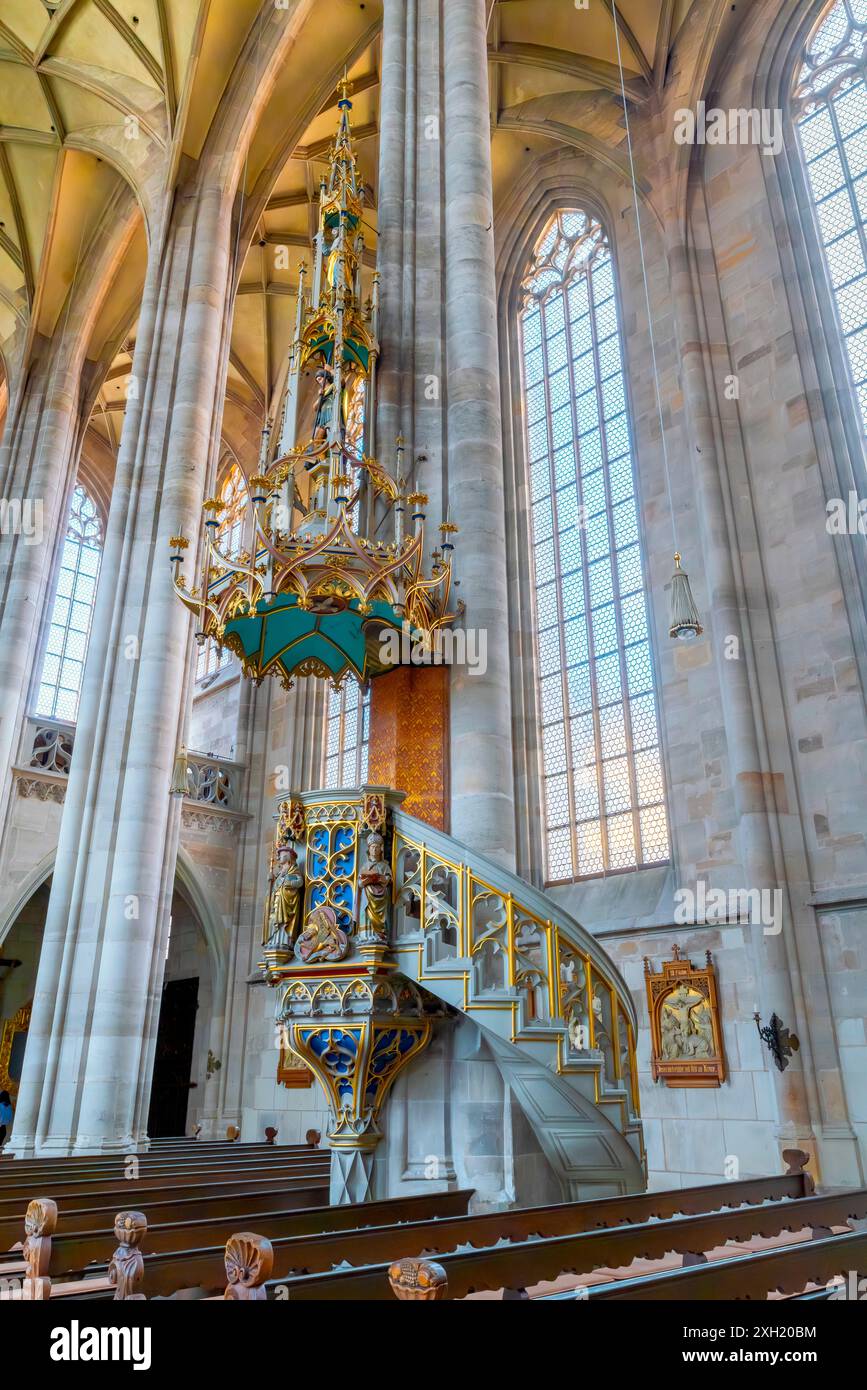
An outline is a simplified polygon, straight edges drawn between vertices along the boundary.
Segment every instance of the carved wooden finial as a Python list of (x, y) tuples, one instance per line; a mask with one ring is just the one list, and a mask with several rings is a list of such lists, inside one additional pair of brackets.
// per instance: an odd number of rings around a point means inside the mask
[(25, 1239), (22, 1249), (22, 1256), (26, 1263), (27, 1269), (22, 1290), (22, 1297), (26, 1300), (42, 1300), (50, 1298), (51, 1281), (48, 1274), (51, 1254), (51, 1237), (57, 1226), (57, 1205), (52, 1199), (42, 1197), (30, 1200), (25, 1216)]
[(813, 1178), (806, 1170), (806, 1165), (811, 1161), (811, 1154), (799, 1148), (788, 1148), (782, 1151), (782, 1158), (787, 1165), (786, 1176), (803, 1176), (807, 1193), (815, 1191), (815, 1184)]
[(268, 1145), (274, 1145), (276, 1140), (278, 1129), (271, 1126), (265, 1127), (265, 1140)]
[(311, 1129), (307, 1131), (305, 1138), (308, 1145), (314, 1148), (318, 1148), (321, 1142), (321, 1132), (316, 1129)]
[(442, 1266), (432, 1261), (405, 1258), (393, 1263), (389, 1270), (389, 1282), (392, 1292), (401, 1301), (444, 1299), (447, 1294), (448, 1284), (446, 1272)]
[(240, 1128), (233, 1124), (227, 1127), (226, 1136), (227, 1140), (232, 1141), (237, 1141), (240, 1136)]
[(144, 1271), (143, 1257), (140, 1247), (147, 1230), (147, 1221), (145, 1215), (138, 1211), (122, 1211), (115, 1216), (114, 1232), (118, 1245), (108, 1266), (108, 1279), (115, 1287), (114, 1301), (144, 1300), (145, 1295), (139, 1291)]
[(267, 1297), (266, 1290), (260, 1286), (270, 1277), (273, 1266), (273, 1249), (269, 1240), (254, 1233), (242, 1232), (231, 1236), (226, 1244), (224, 1261), (228, 1283), (224, 1293), (224, 1299), (243, 1301), (264, 1301)]

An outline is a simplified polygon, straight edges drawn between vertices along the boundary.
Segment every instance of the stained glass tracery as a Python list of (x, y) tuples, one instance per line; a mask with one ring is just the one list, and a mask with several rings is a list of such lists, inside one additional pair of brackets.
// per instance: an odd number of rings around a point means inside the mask
[(867, 0), (836, 0), (809, 41), (795, 85), (794, 112), (814, 208), (815, 219), (842, 339), (859, 408), (862, 431), (867, 431), (867, 86)]
[(346, 680), (339, 691), (329, 690), (326, 730), (325, 769), (325, 784), (326, 788), (355, 787), (367, 780), (370, 706), (370, 692), (361, 690), (354, 681)]
[(524, 283), (520, 328), (531, 504), (547, 875), (549, 882), (627, 870), (669, 859), (669, 839), (631, 444), (612, 256), (602, 225), (581, 210), (559, 211), (540, 239)]
[(37, 715), (72, 722), (77, 718), (83, 671), (90, 633), (103, 545), (102, 523), (95, 502), (80, 483), (73, 491), (50, 622), (48, 640), (42, 666), (36, 709)]

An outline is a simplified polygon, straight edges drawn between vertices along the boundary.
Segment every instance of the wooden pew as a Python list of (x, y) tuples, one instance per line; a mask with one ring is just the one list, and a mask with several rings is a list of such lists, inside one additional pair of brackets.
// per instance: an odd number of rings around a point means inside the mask
[[(264, 1185), (224, 1183), (172, 1190), (170, 1197), (160, 1188), (135, 1186), (131, 1194), (144, 1207), (153, 1224), (217, 1217), (234, 1212), (237, 1222), (260, 1213), (295, 1209), (295, 1203), (283, 1201), (284, 1190), (289, 1198), (294, 1194), (313, 1193), (311, 1207), (327, 1206), (329, 1183), (324, 1177), (311, 1183), (279, 1179)], [(118, 1194), (108, 1194), (86, 1206), (61, 1206), (63, 1234), (109, 1229), (118, 1208)], [(21, 1240), (21, 1209), (19, 1205), (14, 1215), (0, 1216), (0, 1252), (9, 1251)]]
[(27, 1178), (40, 1179), (68, 1175), (85, 1176), (122, 1171), (133, 1156), (141, 1169), (197, 1168), (212, 1165), (239, 1165), (247, 1161), (274, 1162), (291, 1157), (302, 1159), (323, 1151), (307, 1145), (277, 1146), (264, 1143), (252, 1145), (224, 1145), (218, 1148), (190, 1146), (189, 1150), (160, 1150), (151, 1152), (116, 1154), (108, 1156), (82, 1156), (13, 1161), (0, 1170), (0, 1188)]
[[(110, 1239), (105, 1228), (76, 1237), (57, 1230), (57, 1205), (40, 1198), (29, 1205), (25, 1223), (30, 1231), (34, 1215), (53, 1208), (53, 1219), (47, 1247), (41, 1251), (40, 1276), (51, 1281), (51, 1297), (109, 1296), (113, 1286), (111, 1262), (117, 1263), (118, 1250), (108, 1262)], [(472, 1190), (417, 1195), (361, 1204), (313, 1208), (275, 1215), (296, 1237), (314, 1239), (323, 1231), (350, 1230), (366, 1223), (389, 1223), (388, 1230), (399, 1223), (432, 1220), (440, 1213), (444, 1218), (466, 1211)], [(175, 1292), (179, 1287), (190, 1287), (185, 1281), (186, 1267), (182, 1260), (174, 1265), (169, 1254), (141, 1259), (141, 1248), (146, 1232), (148, 1240), (164, 1244), (170, 1252), (174, 1244), (189, 1245), (190, 1225), (154, 1226), (149, 1232), (143, 1212), (119, 1212), (114, 1219), (115, 1240), (122, 1246), (134, 1246), (138, 1253), (132, 1261), (137, 1271), (134, 1283), (138, 1292), (142, 1270), (146, 1273), (152, 1261), (159, 1259), (166, 1265), (159, 1288), (148, 1292)], [(216, 1247), (215, 1276), (212, 1288), (221, 1289), (224, 1282), (225, 1241)], [(238, 1218), (218, 1221), (221, 1236)], [(67, 1275), (68, 1283), (56, 1282), (60, 1275)], [(92, 1258), (100, 1263), (87, 1269)], [(112, 1297), (126, 1297), (119, 1289)]]
[[(254, 1176), (243, 1179), (236, 1177), (228, 1182), (171, 1189), (168, 1194), (164, 1187), (150, 1187), (140, 1184), (126, 1184), (125, 1188), (112, 1195), (98, 1189), (90, 1195), (97, 1200), (110, 1219), (124, 1200), (134, 1199), (142, 1207), (146, 1209), (165, 1200), (180, 1203), (184, 1209), (190, 1201), (200, 1197), (218, 1205), (222, 1199), (230, 1196), (234, 1204), (242, 1203), (245, 1198), (269, 1198), (269, 1206), (279, 1205), (284, 1210), (326, 1206), (329, 1198), (330, 1175), (326, 1172), (318, 1175), (295, 1177), (278, 1174), (265, 1181)], [(20, 1239), (20, 1230), (22, 1203), (17, 1203), (15, 1210), (15, 1240)], [(57, 1203), (65, 1210), (59, 1194)]]
[[(129, 1194), (140, 1186), (167, 1188), (199, 1186), (204, 1187), (238, 1178), (250, 1181), (260, 1179), (266, 1182), (281, 1177), (321, 1177), (330, 1173), (330, 1155), (325, 1151), (319, 1151), (306, 1156), (289, 1157), (285, 1159), (247, 1160), (240, 1163), (213, 1163), (190, 1170), (172, 1167), (165, 1169), (140, 1169), (138, 1178), (125, 1177), (121, 1169), (116, 1176), (74, 1177), (68, 1178), (61, 1174), (50, 1186), (58, 1201), (70, 1203), (75, 1199), (112, 1192)], [(22, 1182), (0, 1184), (0, 1216), (21, 1208), (32, 1195), (35, 1183), (33, 1179)], [(87, 1205), (86, 1201), (78, 1200), (76, 1205)], [(41, 1187), (45, 1180), (41, 1175), (38, 1182)]]
[[(431, 1254), (446, 1272), (450, 1298), (461, 1298), (472, 1292), (503, 1289), (519, 1293), (541, 1282), (555, 1280), (563, 1273), (591, 1275), (594, 1270), (627, 1267), (635, 1258), (660, 1259), (671, 1253), (695, 1258), (730, 1241), (745, 1241), (755, 1236), (774, 1237), (782, 1232), (842, 1225), (867, 1215), (867, 1189), (708, 1212), (633, 1225), (584, 1230), (537, 1239), (527, 1238), (534, 1226), (524, 1223), (524, 1236), (503, 1247), (490, 1244), (499, 1238), (495, 1225), (475, 1225), (487, 1217), (420, 1226), (352, 1233), (343, 1238), (343, 1259), (366, 1258), (371, 1262), (357, 1268), (295, 1278), (288, 1272), (300, 1254), (298, 1242), (272, 1241), (276, 1271), (268, 1286), (285, 1285), (290, 1300), (378, 1300), (390, 1298), (387, 1274), (395, 1260)], [(314, 1244), (316, 1261), (333, 1260), (339, 1240), (323, 1237)], [(467, 1242), (482, 1247), (455, 1252)], [(386, 1256), (390, 1239), (392, 1258)], [(200, 1252), (191, 1252), (194, 1263)]]
[[(448, 1224), (450, 1215), (465, 1213), (472, 1193), (465, 1191), (420, 1196), (340, 1207), (321, 1207), (299, 1221), (299, 1212), (277, 1209), (261, 1214), (256, 1218), (269, 1233), (269, 1237), (283, 1260), (293, 1241), (298, 1243), (305, 1257), (301, 1268), (305, 1268), (321, 1240), (325, 1240), (330, 1252), (318, 1267), (330, 1269), (348, 1235), (356, 1235), (355, 1227), (374, 1226), (392, 1233), (394, 1223)], [(221, 1290), (223, 1283), (223, 1264), (226, 1241), (238, 1230), (238, 1212), (194, 1220), (185, 1218), (174, 1222), (154, 1223), (153, 1208), (147, 1208), (148, 1236), (145, 1260), (147, 1294), (171, 1294), (189, 1280), (190, 1286)], [(67, 1232), (61, 1215), (60, 1227), (53, 1236), (50, 1269), (51, 1278), (82, 1273), (106, 1260), (105, 1225), (87, 1231)], [(243, 1212), (243, 1218), (249, 1221), (251, 1213)]]
[[(791, 1295), (801, 1294), (808, 1284), (826, 1285), (831, 1279), (855, 1270), (860, 1278), (867, 1277), (867, 1231), (860, 1230), (850, 1234), (836, 1235), (704, 1265), (600, 1285), (589, 1289), (586, 1296), (588, 1300), (720, 1300), (763, 1299), (773, 1292)], [(805, 1293), (804, 1298), (826, 1298), (829, 1292), (823, 1288), (815, 1295)]]
[[(556, 1278), (560, 1271), (548, 1272), (563, 1252), (556, 1242), (598, 1232), (612, 1238), (593, 1267), (603, 1267), (632, 1260), (637, 1239), (659, 1240), (659, 1231), (666, 1227), (674, 1247), (687, 1251), (707, 1235), (700, 1222), (711, 1223), (720, 1207), (734, 1205), (722, 1218), (734, 1236), (768, 1221), (775, 1234), (791, 1219), (800, 1223), (828, 1221), (852, 1205), (848, 1194), (835, 1199), (802, 1197), (812, 1187), (808, 1175), (800, 1172), (787, 1176), (651, 1194), (471, 1216), (448, 1216), (441, 1208), (436, 1221), (402, 1218), (402, 1226), (380, 1224), (361, 1229), (329, 1229), (326, 1221), (317, 1224), (318, 1235), (298, 1233), (297, 1224), (280, 1211), (259, 1213), (255, 1223), (268, 1234), (277, 1271), (270, 1284), (285, 1283), (295, 1298), (389, 1297), (383, 1275), (394, 1255), (416, 1255), (431, 1251), (453, 1251), (465, 1245), (492, 1246), (505, 1237), (517, 1242), (542, 1235), (527, 1245), (471, 1252), (485, 1258), (495, 1253), (499, 1272), (509, 1260), (520, 1268), (519, 1254), (524, 1248), (544, 1251), (546, 1277)], [(223, 1249), (204, 1244), (194, 1246), (190, 1238), (199, 1231), (212, 1238), (236, 1224), (232, 1217), (196, 1225), (180, 1222), (152, 1227), (145, 1261), (149, 1294), (170, 1293), (185, 1285), (213, 1288), (219, 1286)], [(51, 1272), (81, 1270), (90, 1258), (100, 1258), (102, 1233), (98, 1230), (56, 1240)], [(303, 1278), (297, 1271), (327, 1270), (344, 1260), (361, 1268)], [(653, 1220), (686, 1210), (701, 1214), (677, 1222)], [(867, 1192), (854, 1203), (867, 1212)], [(586, 1243), (582, 1252), (588, 1257), (594, 1248)], [(755, 1203), (774, 1202), (777, 1209)]]

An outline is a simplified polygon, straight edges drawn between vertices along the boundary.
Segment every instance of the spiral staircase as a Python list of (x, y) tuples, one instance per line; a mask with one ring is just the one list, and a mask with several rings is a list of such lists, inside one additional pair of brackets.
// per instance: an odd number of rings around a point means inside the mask
[(481, 855), (400, 810), (393, 811), (394, 918), (392, 940), (399, 971), (446, 1004), (470, 1017), (482, 1032), (500, 1072), (521, 1107), (568, 1199), (601, 1197), (641, 1190), (645, 1185), (645, 1163), (638, 1106), (635, 1043), (637, 1023), (632, 999), (625, 983), (592, 936), (549, 897)]

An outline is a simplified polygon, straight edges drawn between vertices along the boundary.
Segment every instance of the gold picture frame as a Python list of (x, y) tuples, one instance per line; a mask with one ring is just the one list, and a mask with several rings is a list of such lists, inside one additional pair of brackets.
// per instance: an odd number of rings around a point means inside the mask
[(671, 960), (663, 961), (661, 972), (654, 971), (648, 958), (644, 961), (651, 1034), (651, 1069), (653, 1080), (663, 1080), (667, 1086), (675, 1088), (699, 1088), (720, 1087), (726, 1076), (722, 1032), (717, 996), (716, 977), (710, 952), (706, 952), (706, 965), (702, 968), (695, 968), (689, 959), (681, 958), (679, 947), (673, 946)]
[(298, 1089), (312, 1086), (314, 1078), (307, 1064), (285, 1045), (280, 1045), (277, 1070), (277, 1083), (289, 1089)]
[(7, 1090), (13, 1099), (18, 1095), (19, 1081), (11, 1076), (10, 1069), (12, 1062), (14, 1041), (17, 1035), (28, 1032), (32, 1009), (32, 1000), (20, 1007), (12, 1017), (4, 1020), (0, 1037), (0, 1091)]

